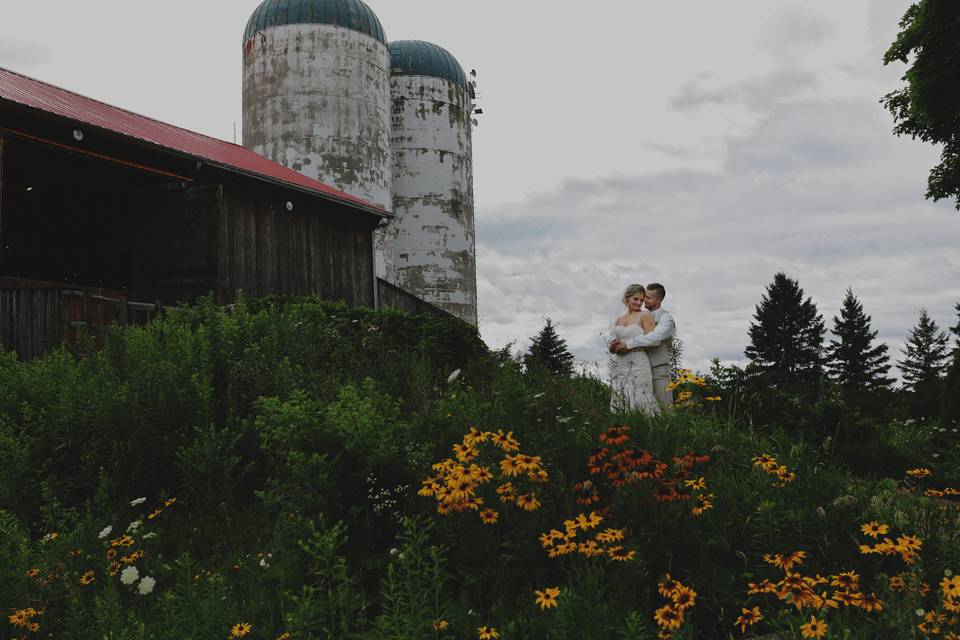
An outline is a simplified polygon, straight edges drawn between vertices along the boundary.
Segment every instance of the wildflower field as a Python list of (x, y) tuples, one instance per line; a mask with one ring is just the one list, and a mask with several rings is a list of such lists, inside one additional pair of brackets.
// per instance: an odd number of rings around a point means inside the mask
[(0, 638), (490, 639), (817, 638), (875, 639), (960, 638), (960, 449), (943, 427), (892, 416), (873, 424), (839, 404), (782, 421), (760, 421), (718, 376), (681, 371), (675, 383), (680, 407), (658, 419), (608, 413), (608, 390), (599, 380), (527, 370), (508, 354), (488, 351), (473, 329), (454, 321), (365, 310), (311, 300), (241, 301), (228, 311), (209, 303), (169, 311), (151, 324), (112, 335), (104, 349), (78, 357), (60, 351), (28, 364), (0, 353)]

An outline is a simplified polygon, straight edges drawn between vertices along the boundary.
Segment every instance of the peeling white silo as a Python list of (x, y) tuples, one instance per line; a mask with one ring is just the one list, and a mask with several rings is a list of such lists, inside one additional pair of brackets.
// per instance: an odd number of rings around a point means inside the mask
[(388, 210), (391, 206), (389, 54), (383, 29), (374, 12), (361, 0), (264, 0), (253, 13), (245, 30), (243, 48), (243, 146), (279, 163)]
[(446, 49), (427, 42), (406, 40), (390, 43), (391, 64), (393, 212), (396, 217), (384, 231), (384, 260), (395, 268), (395, 284), (472, 324), (477, 324), (477, 295), (472, 162), (472, 88), (460, 64)]

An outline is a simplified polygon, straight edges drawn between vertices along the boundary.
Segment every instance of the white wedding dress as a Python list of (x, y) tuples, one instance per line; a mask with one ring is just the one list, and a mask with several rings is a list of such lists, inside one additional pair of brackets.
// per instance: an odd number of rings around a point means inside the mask
[[(610, 384), (612, 389), (610, 408), (613, 412), (620, 413), (639, 410), (648, 415), (656, 415), (661, 411), (654, 392), (651, 363), (646, 353), (643, 349), (622, 354), (611, 354), (609, 365)], [(644, 330), (638, 325), (614, 325), (614, 336), (621, 341), (634, 337)]]

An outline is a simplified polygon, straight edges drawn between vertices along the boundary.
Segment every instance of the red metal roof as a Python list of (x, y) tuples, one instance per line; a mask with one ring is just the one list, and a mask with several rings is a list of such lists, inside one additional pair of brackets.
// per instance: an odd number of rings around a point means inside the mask
[(315, 193), (321, 196), (389, 216), (382, 207), (353, 196), (272, 161), (244, 147), (177, 127), (94, 100), (0, 67), (0, 100), (5, 100), (179, 152), (216, 165), (237, 170), (255, 177), (273, 182), (279, 182)]

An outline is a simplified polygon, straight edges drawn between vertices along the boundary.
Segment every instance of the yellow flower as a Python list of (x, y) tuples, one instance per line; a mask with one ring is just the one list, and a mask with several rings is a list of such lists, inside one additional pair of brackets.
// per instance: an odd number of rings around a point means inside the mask
[(506, 453), (519, 450), (519, 442), (513, 438), (513, 433), (512, 431), (505, 433), (499, 428), (496, 433), (490, 433), (490, 441)]
[(478, 640), (496, 640), (500, 638), (500, 633), (493, 627), (489, 627), (483, 626), (478, 628)]
[(543, 610), (550, 608), (556, 608), (558, 605), (557, 599), (560, 593), (560, 587), (554, 587), (552, 588), (547, 588), (543, 591), (537, 590), (533, 591), (537, 595), (535, 603)]
[(830, 585), (833, 586), (844, 589), (848, 591), (856, 591), (859, 587), (860, 576), (851, 570), (846, 572), (842, 572), (831, 577)]
[(510, 455), (504, 457), (504, 459), (500, 461), (501, 472), (507, 476), (518, 476), (523, 470), (518, 461), (516, 456), (508, 456)]
[(671, 597), (674, 604), (679, 610), (684, 610), (695, 605), (696, 601), (697, 592), (691, 588), (685, 586), (681, 586), (675, 591)]
[(954, 598), (960, 596), (960, 575), (956, 575), (949, 578), (948, 577), (944, 577), (939, 584), (945, 596), (950, 598)]
[(906, 471), (906, 475), (910, 476), (917, 479), (929, 477), (931, 475), (931, 471), (927, 468), (914, 468)]
[(433, 621), (432, 626), (437, 631), (442, 631), (446, 629), (449, 625), (448, 621), (441, 619)]
[(890, 578), (889, 581), (889, 589), (893, 591), (902, 591), (905, 587), (905, 582), (902, 576), (898, 575)]
[(81, 585), (86, 586), (94, 582), (95, 578), (95, 573), (92, 569), (84, 572), (79, 581)]
[(654, 614), (654, 619), (658, 626), (668, 630), (674, 630), (678, 629), (682, 626), (685, 614), (671, 603), (656, 610)]
[(165, 500), (164, 501), (164, 507), (169, 507), (174, 504), (177, 500), (177, 498), (176, 497), (172, 497)]
[(291, 636), (289, 632), (284, 632), (275, 639), (278, 640), (290, 640)]
[(157, 508), (146, 517), (149, 519), (153, 519), (157, 517), (162, 512), (162, 508)]
[(245, 622), (241, 622), (243, 623), (238, 623), (232, 626), (228, 638), (240, 638), (245, 636), (249, 634), (252, 630), (252, 624)]
[(631, 560), (636, 556), (636, 550), (630, 550), (626, 551), (620, 546), (606, 548), (607, 555), (613, 560), (624, 562)]
[(486, 525), (494, 524), (498, 521), (499, 517), (499, 513), (491, 508), (486, 508), (479, 512), (479, 515), (483, 524)]
[(879, 523), (875, 521), (872, 521), (861, 526), (861, 530), (864, 534), (873, 538), (877, 538), (878, 536), (887, 534), (889, 530), (889, 525)]
[(802, 625), (801, 628), (802, 637), (820, 639), (825, 637), (827, 632), (828, 627), (826, 621), (818, 620), (815, 616), (811, 616), (810, 621)]
[(702, 490), (706, 489), (706, 482), (704, 477), (700, 477), (695, 480), (685, 480), (684, 482), (685, 486), (693, 490)]
[(680, 582), (672, 578), (668, 572), (665, 576), (664, 581), (658, 584), (658, 590), (661, 596), (672, 599), (673, 594), (680, 588), (683, 586)]
[(516, 498), (516, 504), (524, 510), (527, 511), (534, 511), (541, 507), (541, 503), (536, 498), (535, 493), (530, 493), (528, 494), (524, 494)]
[(733, 626), (740, 625), (742, 633), (745, 633), (747, 627), (756, 623), (763, 619), (759, 606), (756, 606), (751, 609), (742, 608), (742, 614), (737, 619)]
[(620, 541), (624, 539), (624, 531), (620, 529), (609, 528), (604, 531), (596, 534), (595, 538), (598, 542), (605, 543)]
[(875, 593), (871, 593), (871, 595), (862, 595), (859, 605), (862, 609), (868, 612), (877, 611), (883, 611), (883, 603), (877, 598)]
[(39, 569), (37, 568), (31, 568), (26, 571), (26, 576), (31, 578), (36, 577), (39, 575)]

